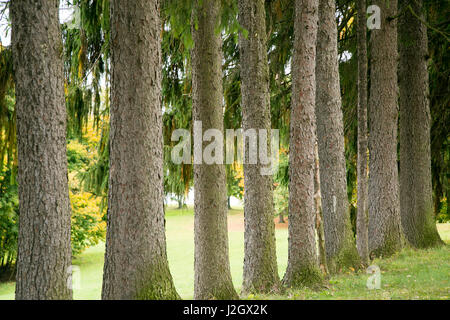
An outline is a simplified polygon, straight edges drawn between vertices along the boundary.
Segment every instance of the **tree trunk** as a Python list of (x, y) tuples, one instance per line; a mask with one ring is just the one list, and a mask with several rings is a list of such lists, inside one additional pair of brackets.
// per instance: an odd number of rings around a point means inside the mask
[[(244, 196), (245, 234), (245, 250), (243, 280), (243, 292), (268, 292), (278, 288), (280, 283), (277, 265), (275, 239), (275, 229), (273, 219), (274, 214), (272, 182), (274, 178), (270, 175), (261, 175), (261, 168), (266, 167), (258, 162), (258, 164), (252, 164), (244, 163), (244, 183), (245, 187)], [(271, 127), (269, 89), (269, 72), (267, 58), (267, 53), (264, 0), (239, 0), (239, 23), (249, 32), (246, 38), (241, 32), (239, 36), (243, 125), (243, 130), (254, 129), (265, 129), (269, 142), (258, 142), (261, 143), (268, 143), (268, 152), (270, 156), (270, 133)]]
[(433, 210), (431, 176), (430, 125), (429, 88), (427, 64), (428, 49), (427, 32), (426, 26), (412, 14), (411, 9), (424, 20), (423, 7), (423, 1), (419, 0), (413, 1), (400, 0), (400, 6), (405, 10), (399, 19), (399, 49), (400, 57), (399, 61), (400, 115), (400, 202), (402, 227), (409, 242), (416, 247), (422, 248), (435, 246), (443, 243), (437, 231)]
[(320, 168), (320, 179), (326, 250), (329, 271), (334, 273), (345, 267), (355, 267), (359, 265), (359, 258), (355, 244), (351, 227), (349, 205), (347, 193), (346, 167), (344, 137), (343, 118), (341, 102), (338, 62), (337, 41), (337, 29), (335, 13), (335, 0), (319, 0), (319, 24), (317, 37), (316, 90), (316, 108), (318, 147)]
[(10, 11), (12, 22), (12, 41), (16, 100), (18, 151), (18, 188), (20, 208), (16, 287), (16, 299), (72, 299), (72, 292), (70, 282), (71, 248), (70, 241), (71, 215), (68, 186), (66, 147), (66, 111), (65, 107), (61, 33), (59, 23), (59, 1), (34, 1), (10, 1)]
[(102, 299), (175, 299), (179, 297), (174, 287), (167, 260), (164, 222), (163, 195), (163, 156), (161, 100), (161, 62), (160, 33), (161, 27), (159, 15), (160, 1), (154, 0), (149, 2), (144, 0), (126, 1), (112, 0), (111, 5), (111, 65), (110, 158), (108, 214), (105, 261), (102, 294)]
[[(194, 295), (195, 299), (235, 299), (239, 297), (233, 287), (229, 262), (227, 219), (227, 196), (225, 168), (224, 164), (194, 164), (195, 214), (195, 262), (194, 266), (195, 272)], [(221, 37), (214, 32), (220, 18), (220, 2), (213, 0), (197, 0), (194, 5), (192, 29), (194, 44), (192, 52), (193, 120), (202, 122), (203, 131), (210, 129), (217, 129), (223, 133), (223, 113)], [(203, 151), (208, 142), (203, 142), (201, 146)]]
[(356, 230), (357, 235), (356, 239), (358, 251), (363, 265), (368, 266), (369, 262), (368, 241), (368, 232), (367, 189), (367, 150), (368, 146), (367, 139), (367, 78), (368, 74), (367, 53), (366, 4), (366, 0), (357, 0), (357, 41), (358, 63), (358, 117), (357, 146), (357, 214)]
[(290, 179), (289, 186), (289, 225), (288, 266), (282, 282), (289, 287), (314, 286), (322, 281), (322, 275), (318, 265), (318, 256), (316, 247), (315, 230), (314, 173), (316, 130), (315, 108), (316, 84), (315, 76), (316, 46), (318, 15), (318, 2), (314, 0), (296, 0), (295, 4), (294, 39), (294, 48), (292, 68), (293, 81), (292, 86), (292, 96), (290, 126), (289, 174)]
[(177, 209), (182, 209), (183, 207), (183, 196), (181, 195), (177, 195), (177, 199), (178, 207)]
[(397, 158), (397, 131), (398, 109), (397, 100), (398, 96), (397, 77), (397, 19), (389, 19), (397, 15), (397, 0), (392, 0), (388, 2), (384, 0), (375, 0), (373, 4), (379, 6), (381, 11), (381, 29), (372, 30), (370, 39), (371, 47), (371, 89), (369, 102), (370, 114), (370, 126), (369, 145), (370, 153), (368, 190), (369, 204), (369, 251), (376, 256), (390, 256), (402, 247), (402, 231), (400, 217), (400, 209), (398, 175)]

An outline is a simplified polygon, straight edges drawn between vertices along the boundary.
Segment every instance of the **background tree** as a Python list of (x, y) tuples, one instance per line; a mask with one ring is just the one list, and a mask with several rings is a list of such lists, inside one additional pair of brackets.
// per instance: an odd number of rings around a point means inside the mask
[(315, 70), (316, 64), (316, 45), (318, 14), (318, 2), (313, 0), (297, 0), (295, 4), (294, 37), (294, 52), (292, 65), (293, 81), (290, 126), (289, 191), (289, 234), (288, 263), (283, 282), (287, 287), (299, 287), (305, 285), (313, 286), (322, 281), (322, 275), (318, 265), (318, 259), (315, 235), (315, 221), (316, 215), (314, 199), (314, 175), (316, 131), (315, 106), (316, 88)]
[(367, 30), (366, 23), (367, 19), (366, 10), (366, 0), (356, 0), (357, 12), (357, 48), (358, 70), (358, 108), (357, 115), (358, 119), (357, 140), (357, 177), (358, 181), (357, 196), (357, 208), (356, 239), (358, 251), (362, 262), (367, 266), (369, 262), (368, 241), (368, 210), (367, 197), (368, 193), (367, 186), (367, 158), (367, 98), (367, 78), (368, 74), (367, 49)]
[(341, 97), (344, 126), (345, 153), (346, 165), (347, 195), (349, 203), (350, 213), (350, 219), (354, 235), (356, 235), (357, 195), (357, 157), (358, 145), (357, 147), (358, 113), (357, 105), (358, 97), (358, 67), (356, 18), (355, 1), (350, 2), (341, 0), (336, 3), (336, 11), (338, 23), (338, 51)]
[(426, 19), (428, 28), (427, 32), (429, 41), (429, 70), (431, 122), (431, 152), (432, 174), (432, 181), (434, 201), (434, 211), (439, 222), (450, 221), (450, 196), (449, 192), (450, 188), (450, 181), (448, 173), (450, 172), (450, 132), (448, 124), (450, 121), (450, 108), (447, 107), (450, 103), (449, 85), (450, 69), (450, 50), (448, 50), (448, 44), (450, 36), (450, 25), (448, 17), (448, 13), (450, 9), (450, 3), (445, 1), (435, 0), (430, 0), (423, 3), (426, 7)]
[(111, 4), (111, 67), (112, 71), (110, 137), (110, 154), (108, 218), (105, 259), (102, 294), (102, 299), (177, 299), (178, 295), (174, 287), (167, 260), (164, 224), (163, 197), (163, 162), (161, 96), (161, 62), (159, 1), (129, 1), (113, 0)]
[(397, 19), (393, 19), (397, 13), (397, 0), (392, 0), (388, 2), (381, 0), (372, 3), (379, 6), (381, 18), (381, 28), (372, 30), (370, 38), (371, 60), (369, 111), (370, 109), (369, 124), (370, 131), (369, 140), (369, 148), (370, 152), (368, 192), (369, 200), (369, 250), (377, 256), (389, 256), (402, 248), (402, 231), (400, 217), (400, 206), (397, 159), (397, 132), (398, 110), (397, 100), (398, 96), (397, 75)]
[(419, 0), (411, 1), (400, 0), (399, 5), (402, 14), (399, 18), (398, 38), (399, 52), (400, 128), (400, 202), (402, 227), (409, 242), (416, 247), (429, 247), (438, 245), (443, 243), (437, 231), (433, 209), (431, 175), (430, 130), (431, 121), (429, 103), (429, 79), (427, 66), (428, 54), (428, 46), (427, 29), (424, 23), (423, 2)]
[(51, 1), (11, 1), (10, 10), (12, 25), (12, 47), (14, 66), (14, 75), (16, 100), (18, 163), (19, 224), (16, 290), (16, 299), (72, 299), (72, 290), (67, 284), (71, 262), (70, 231), (70, 209), (67, 170), (66, 143), (66, 113), (64, 101), (64, 87), (61, 34), (59, 22), (59, 0)]
[[(256, 164), (249, 164), (244, 161), (244, 195), (245, 237), (243, 287), (243, 292), (268, 292), (279, 287), (279, 279), (276, 256), (273, 196), (272, 184), (273, 182), (272, 175), (261, 175), (261, 169), (264, 165), (260, 163)], [(268, 142), (259, 140), (259, 144), (268, 143), (268, 154), (271, 154), (270, 142), (271, 122), (270, 117), (269, 74), (267, 58), (265, 15), (264, 0), (238, 0), (240, 25), (248, 32), (240, 32), (239, 41), (241, 76), (242, 113), (243, 117), (242, 124), (243, 130), (252, 129), (266, 129)], [(244, 153), (248, 156), (248, 148)], [(243, 148), (247, 148), (247, 142)]]
[[(227, 198), (225, 166), (221, 164), (209, 164), (205, 163), (197, 164), (194, 158), (194, 171), (195, 205), (194, 209), (195, 255), (194, 268), (195, 272), (194, 295), (195, 299), (235, 299), (239, 297), (233, 287), (229, 263), (228, 246), (227, 211)], [(220, 25), (220, 3), (214, 0), (195, 0), (192, 19), (192, 32), (194, 43), (192, 51), (192, 81), (193, 103), (193, 121), (201, 121), (203, 132), (209, 129), (217, 129), (223, 133), (223, 117), (222, 70), (221, 38), (217, 30)], [(210, 142), (204, 142), (200, 144), (202, 152)]]
[(336, 272), (343, 267), (354, 267), (359, 265), (359, 259), (354, 241), (353, 233), (351, 228), (349, 206), (347, 195), (346, 169), (343, 120), (339, 79), (337, 40), (336, 12), (334, 0), (319, 0), (319, 24), (317, 37), (316, 90), (316, 111), (318, 146), (320, 170), (320, 182), (324, 223), (325, 243), (329, 272)]

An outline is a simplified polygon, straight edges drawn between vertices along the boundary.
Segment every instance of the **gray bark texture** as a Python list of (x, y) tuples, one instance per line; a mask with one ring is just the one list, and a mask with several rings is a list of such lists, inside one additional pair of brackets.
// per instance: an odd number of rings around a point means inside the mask
[(389, 256), (399, 250), (403, 244), (402, 230), (401, 226), (397, 156), (397, 133), (398, 109), (397, 100), (398, 96), (397, 73), (398, 58), (397, 47), (397, 19), (388, 19), (397, 15), (397, 0), (376, 0), (372, 3), (380, 7), (381, 15), (381, 28), (372, 30), (370, 39), (371, 51), (371, 83), (369, 103), (369, 125), (370, 129), (369, 142), (370, 157), (368, 190), (369, 204), (369, 252), (375, 256)]
[[(266, 165), (259, 163), (257, 164), (244, 164), (244, 186), (245, 246), (243, 280), (243, 292), (267, 292), (278, 289), (280, 285), (277, 265), (275, 237), (273, 194), (273, 177), (269, 175), (261, 175), (260, 169)], [(264, 0), (239, 0), (239, 21), (242, 27), (248, 31), (248, 38), (240, 32), (239, 38), (243, 124), (243, 129), (267, 130), (268, 144), (268, 153), (270, 156), (270, 134), (271, 130), (269, 84), (269, 73), (267, 57), (265, 14)]]
[(351, 227), (349, 205), (347, 194), (346, 165), (345, 154), (343, 117), (341, 99), (338, 63), (337, 38), (337, 29), (335, 13), (335, 0), (319, 0), (319, 24), (317, 37), (316, 90), (316, 110), (318, 146), (320, 170), (320, 179), (324, 224), (325, 240), (328, 268), (331, 273), (335, 273), (346, 267), (357, 267), (360, 263)]
[(66, 111), (65, 107), (61, 33), (59, 23), (59, 0), (47, 1), (19, 1), (15, 0), (10, 2), (10, 14), (12, 21), (12, 48), (13, 52), (17, 121), (19, 208), (19, 229), (16, 286), (16, 299), (72, 299), (72, 292), (70, 284), (71, 247), (70, 242), (71, 215), (68, 186), (66, 147)]
[(314, 177), (316, 130), (315, 102), (316, 92), (315, 66), (316, 62), (316, 44), (318, 17), (318, 2), (314, 0), (295, 0), (294, 47), (292, 69), (293, 77), (290, 128), (289, 173), (290, 180), (289, 185), (289, 224), (288, 263), (283, 282), (288, 287), (314, 286), (322, 281), (322, 274), (319, 268), (315, 234), (315, 221), (316, 215), (314, 197)]
[[(194, 294), (194, 299), (237, 299), (238, 296), (233, 286), (229, 264), (227, 218), (227, 197), (225, 164), (202, 164), (194, 164), (195, 216), (194, 222), (195, 240), (195, 260), (194, 267), (195, 271)], [(193, 120), (202, 122), (203, 132), (209, 129), (217, 129), (223, 133), (223, 109), (221, 36), (214, 31), (220, 20), (220, 2), (213, 0), (199, 0), (194, 3), (192, 30), (194, 45), (192, 52)], [(202, 151), (206, 146), (212, 142), (203, 142)]]
[(368, 206), (367, 202), (368, 196), (368, 191), (367, 187), (368, 183), (367, 168), (368, 164), (367, 147), (368, 149), (367, 130), (367, 78), (368, 74), (367, 49), (366, 6), (366, 0), (357, 0), (357, 37), (358, 71), (358, 120), (357, 143), (357, 201), (356, 240), (358, 251), (362, 264), (367, 266), (369, 262), (368, 239)]
[(159, 1), (137, 0), (133, 1), (113, 0), (111, 4), (111, 71), (110, 158), (107, 234), (102, 294), (102, 299), (175, 299), (179, 297), (175, 290), (167, 261), (163, 203), (163, 163), (161, 89), (161, 63)]
[(431, 122), (429, 100), (429, 86), (427, 64), (428, 49), (427, 28), (421, 21), (412, 14), (411, 10), (424, 20), (423, 7), (423, 1), (419, 0), (411, 1), (400, 0), (399, 6), (406, 11), (399, 17), (399, 54), (400, 124), (400, 202), (402, 227), (406, 237), (413, 246), (421, 248), (430, 247), (443, 244), (436, 227), (433, 210), (431, 176), (430, 126)]

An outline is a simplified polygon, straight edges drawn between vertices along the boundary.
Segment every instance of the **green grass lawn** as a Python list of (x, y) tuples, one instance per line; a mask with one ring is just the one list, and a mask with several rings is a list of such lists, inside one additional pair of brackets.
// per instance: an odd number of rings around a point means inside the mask
[[(372, 263), (381, 267), (381, 290), (367, 290), (366, 285), (368, 275), (364, 272), (348, 272), (331, 278), (327, 287), (319, 291), (305, 290), (288, 291), (283, 295), (274, 295), (250, 296), (242, 298), (273, 299), (449, 299), (450, 293), (450, 249), (448, 245), (439, 249), (421, 250), (406, 249), (392, 257), (388, 259), (377, 260)], [(185, 299), (193, 299), (194, 269), (194, 253), (193, 214), (192, 209), (180, 210), (168, 209), (166, 215), (166, 231), (168, 255), (171, 272), (179, 294)], [(104, 244), (102, 243), (83, 252), (78, 258), (74, 259), (73, 264), (80, 267), (81, 284), (79, 289), (74, 290), (74, 299), (100, 299), (103, 267)], [(242, 210), (231, 210), (229, 214), (229, 234), (231, 271), (235, 286), (239, 291), (242, 281), (242, 271), (244, 251), (243, 226), (243, 219)], [(284, 273), (287, 262), (287, 240), (288, 236), (286, 228), (278, 228), (276, 232), (278, 263), (280, 278)], [(14, 282), (0, 283), (0, 299), (14, 299)], [(438, 228), (442, 238), (448, 243), (450, 242), (450, 224), (440, 224)]]

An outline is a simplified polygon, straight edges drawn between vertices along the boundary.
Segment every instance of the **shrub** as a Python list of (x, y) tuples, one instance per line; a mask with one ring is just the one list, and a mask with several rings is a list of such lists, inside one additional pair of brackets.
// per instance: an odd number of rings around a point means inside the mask
[(19, 213), (17, 186), (12, 179), (10, 170), (4, 172), (0, 172), (0, 275), (8, 274), (12, 271), (17, 253), (18, 223), (18, 211)]

